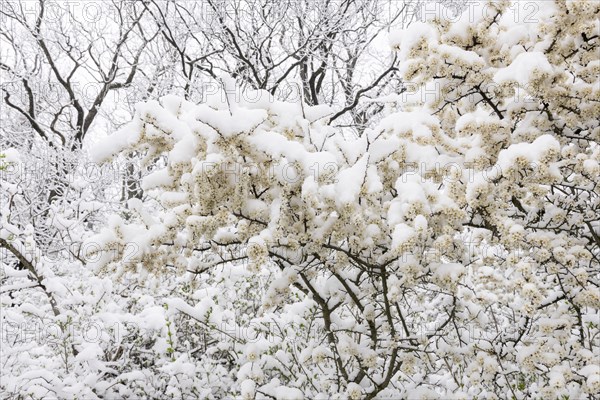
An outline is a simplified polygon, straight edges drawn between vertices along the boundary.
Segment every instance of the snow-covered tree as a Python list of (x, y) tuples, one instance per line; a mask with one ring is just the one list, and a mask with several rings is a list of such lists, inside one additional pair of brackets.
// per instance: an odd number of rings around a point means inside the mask
[[(14, 51), (0, 65), (12, 84), (3, 88), (11, 124), (2, 126), (0, 157), (0, 219), (2, 330), (2, 396), (20, 398), (106, 398), (383, 399), (388, 398), (597, 399), (600, 388), (600, 86), (600, 4), (579, 0), (534, 2), (488, 1), (395, 4), (386, 20), (371, 1), (282, 2), (279, 9), (257, 2), (116, 2), (121, 36), (131, 31), (115, 52), (114, 71), (92, 50), (89, 57), (79, 50), (70, 28), (97, 34), (90, 25), (47, 25), (36, 13), (12, 3), (1, 11), (21, 27), (0, 30)], [(58, 166), (78, 161), (80, 143), (96, 162), (138, 160), (143, 196), (126, 193), (124, 206), (105, 207), (115, 186), (84, 182), (78, 171), (33, 179), (18, 173), (40, 155), (41, 144), (64, 149), (50, 153)], [(85, 67), (100, 74), (105, 90), (143, 90), (130, 122), (118, 128), (108, 111), (123, 108), (114, 119), (128, 115), (129, 103), (86, 108), (65, 77)], [(54, 103), (26, 89), (46, 76), (57, 80), (64, 96)], [(83, 107), (81, 117), (116, 130), (107, 139), (86, 142), (77, 104)], [(392, 20), (412, 23), (390, 34), (387, 50), (377, 44)], [(303, 96), (285, 98), (277, 89), (297, 80)], [(78, 244), (56, 258), (49, 257), (52, 243)], [(209, 85), (198, 104), (195, 93), (206, 81)], [(74, 56), (63, 65), (53, 55), (64, 53)], [(43, 186), (57, 189), (50, 202)], [(37, 69), (35, 53), (47, 60)], [(12, 89), (25, 88), (20, 99)]]
[[(233, 371), (227, 393), (250, 398), (405, 398), (594, 398), (600, 389), (599, 352), (599, 156), (599, 4), (591, 2), (545, 2), (537, 9), (536, 22), (514, 17), (519, 3), (495, 2), (469, 6), (459, 17), (421, 21), (390, 36), (406, 91), (374, 101), (386, 102), (381, 121), (354, 140), (330, 124), (335, 108), (274, 101), (265, 90), (238, 95), (233, 79), (222, 76), (223, 88), (200, 105), (172, 96), (139, 105), (134, 120), (114, 135), (108, 145), (96, 149), (98, 160), (129, 150), (143, 153), (150, 173), (142, 183), (153, 202), (129, 201), (137, 216), (127, 221), (117, 216), (95, 240), (107, 251), (97, 264), (99, 270), (156, 275), (184, 274), (188, 280), (189, 300), (170, 298), (165, 315), (185, 315), (197, 323), (197, 330), (212, 339), (201, 355), (187, 334), (176, 335), (166, 351), (175, 363), (206, 362), (225, 364)], [(140, 251), (127, 258), (119, 250), (130, 242)]]

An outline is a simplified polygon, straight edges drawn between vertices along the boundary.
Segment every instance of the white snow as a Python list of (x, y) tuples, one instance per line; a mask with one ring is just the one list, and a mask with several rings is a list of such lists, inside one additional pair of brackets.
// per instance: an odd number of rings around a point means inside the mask
[(392, 248), (406, 250), (405, 246), (413, 240), (416, 235), (414, 228), (406, 224), (402, 223), (395, 226), (392, 236)]
[(341, 206), (347, 203), (351, 203), (357, 200), (366, 177), (367, 167), (369, 155), (365, 154), (351, 167), (341, 171), (338, 176), (338, 181), (335, 186), (336, 194), (336, 203)]
[(467, 128), (474, 128), (478, 126), (490, 124), (498, 124), (501, 122), (497, 115), (492, 113), (488, 110), (486, 110), (482, 107), (478, 107), (474, 112), (467, 113), (458, 118), (455, 124), (455, 129), (459, 132), (464, 130)]
[(553, 73), (553, 68), (547, 59), (544, 53), (540, 52), (523, 52), (517, 56), (509, 66), (498, 70), (494, 76), (494, 81), (500, 84), (515, 81), (525, 88), (529, 84), (531, 77), (536, 71), (540, 73), (551, 74)]
[(162, 186), (170, 186), (173, 182), (173, 178), (169, 174), (168, 169), (159, 169), (144, 177), (143, 181), (141, 186), (143, 190), (147, 190)]
[(11, 163), (20, 163), (21, 159), (20, 155), (18, 150), (14, 148), (5, 148), (7, 149), (0, 150), (0, 155), (3, 155), (4, 157), (0, 159), (0, 165)]
[(515, 161), (518, 157), (526, 160), (532, 164), (540, 163), (542, 158), (549, 152), (551, 151), (558, 154), (560, 147), (560, 143), (551, 135), (547, 134), (539, 137), (531, 143), (520, 143), (514, 144), (504, 150), (500, 151), (496, 165), (502, 171), (506, 171), (515, 166)]
[(430, 266), (434, 273), (434, 278), (441, 280), (448, 279), (455, 283), (465, 272), (465, 267), (461, 264), (457, 263), (442, 263), (438, 264), (434, 264)]
[(473, 51), (469, 51), (459, 48), (461, 47), (441, 44), (436, 48), (440, 54), (444, 59), (448, 59), (455, 63), (458, 59), (470, 65), (478, 64), (482, 67), (485, 63), (483, 59), (480, 55)]
[(286, 386), (280, 386), (275, 389), (275, 397), (279, 400), (303, 400), (304, 396), (301, 390), (294, 388)]
[(131, 122), (127, 124), (108, 137), (101, 140), (97, 143), (93, 144), (89, 150), (92, 161), (100, 163), (105, 161), (137, 142), (141, 136), (142, 121), (136, 118)]
[(403, 60), (409, 59), (408, 55), (412, 49), (420, 43), (425, 42), (430, 44), (437, 43), (438, 38), (438, 34), (435, 28), (429, 24), (418, 21), (413, 23), (405, 29), (401, 30), (393, 31), (390, 33), (389, 40), (390, 46), (399, 50), (399, 57)]

